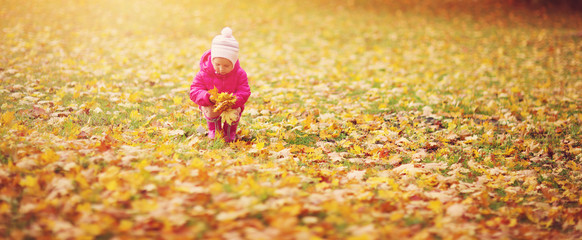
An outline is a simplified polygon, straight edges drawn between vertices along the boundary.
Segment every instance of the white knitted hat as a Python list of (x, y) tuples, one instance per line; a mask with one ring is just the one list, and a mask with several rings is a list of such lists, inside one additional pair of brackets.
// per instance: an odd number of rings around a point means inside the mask
[(217, 35), (212, 41), (211, 52), (212, 58), (218, 57), (222, 57), (227, 59), (231, 61), (234, 66), (238, 58), (239, 45), (235, 38), (232, 35), (232, 30), (228, 26), (221, 30), (221, 35)]

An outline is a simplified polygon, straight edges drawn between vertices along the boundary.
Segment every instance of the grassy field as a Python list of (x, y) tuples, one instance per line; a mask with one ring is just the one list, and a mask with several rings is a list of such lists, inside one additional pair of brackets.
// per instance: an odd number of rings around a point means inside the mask
[[(25, 239), (185, 239), (571, 239), (582, 239), (582, 14), (574, 12), (528, 8), (503, 1), (345, 1), (281, 1), (85, 0), (25, 1), (2, 0), (0, 10), (0, 238)], [(208, 141), (204, 122), (197, 107), (188, 97), (189, 86), (198, 69), (199, 58), (224, 26), (230, 26), (239, 42), (241, 66), (248, 72), (252, 93), (239, 126), (239, 142)]]

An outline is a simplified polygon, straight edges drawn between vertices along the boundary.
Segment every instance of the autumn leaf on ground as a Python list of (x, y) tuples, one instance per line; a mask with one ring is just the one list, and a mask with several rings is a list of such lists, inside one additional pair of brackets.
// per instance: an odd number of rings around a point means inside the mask
[[(580, 31), (582, 19), (573, 0), (549, 1), (369, 0), (347, 1), (316, 0), (278, 1), (241, 0), (228, 2), (195, 0), (139, 1), (6, 0), (0, 6), (0, 239), (573, 239), (582, 239), (582, 84)], [(232, 109), (237, 97), (214, 89), (209, 91), (224, 122), (209, 123), (187, 93), (197, 75), (200, 56), (211, 47), (213, 38), (229, 25), (240, 46), (237, 65), (246, 71), (252, 92), (241, 114)], [(231, 143), (207, 138), (208, 128), (238, 122), (237, 141)], [(221, 78), (214, 85), (230, 89)]]

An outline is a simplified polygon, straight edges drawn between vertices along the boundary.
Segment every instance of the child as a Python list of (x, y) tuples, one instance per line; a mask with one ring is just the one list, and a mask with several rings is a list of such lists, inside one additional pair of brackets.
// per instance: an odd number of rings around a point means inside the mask
[[(233, 36), (231, 28), (225, 27), (218, 36), (213, 39), (211, 49), (203, 54), (200, 61), (200, 70), (195, 77), (190, 88), (190, 99), (198, 105), (207, 121), (209, 131), (208, 136), (211, 140), (215, 138), (216, 131), (221, 131), (226, 142), (231, 142), (236, 140), (236, 129), (246, 103), (251, 93), (246, 73), (240, 66), (238, 59), (239, 44)], [(222, 112), (213, 112), (215, 102), (211, 101), (209, 91), (216, 87), (219, 93), (224, 92), (232, 93), (236, 97), (236, 101), (231, 108), (236, 110), (238, 114), (238, 119), (230, 125), (225, 122), (221, 127), (221, 116)]]

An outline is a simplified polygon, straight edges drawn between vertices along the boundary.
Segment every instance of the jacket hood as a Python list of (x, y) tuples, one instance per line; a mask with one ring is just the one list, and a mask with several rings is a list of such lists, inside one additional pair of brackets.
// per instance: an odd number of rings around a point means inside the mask
[(215, 73), (215, 70), (212, 64), (212, 59), (211, 52), (212, 51), (208, 50), (202, 55), (200, 62), (200, 69), (208, 74), (219, 77), (226, 77), (231, 75), (238, 71), (240, 69), (240, 65), (238, 59), (236, 62), (232, 71), (225, 75), (220, 75)]

